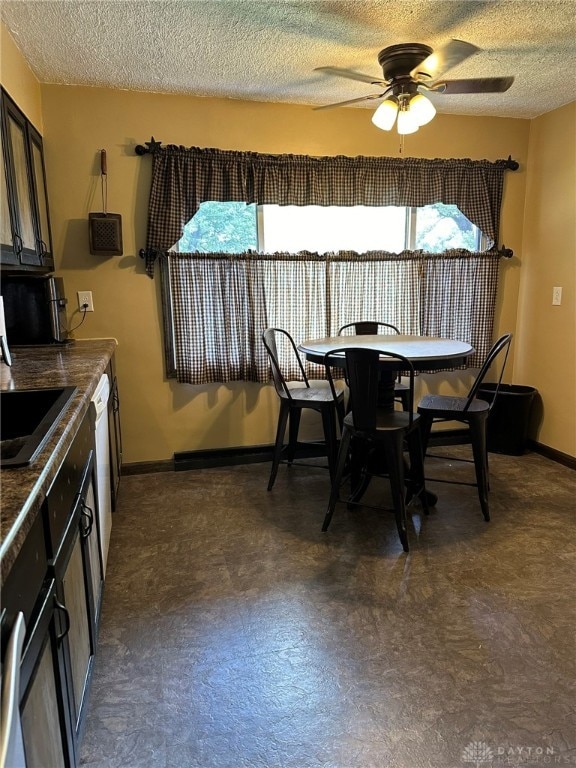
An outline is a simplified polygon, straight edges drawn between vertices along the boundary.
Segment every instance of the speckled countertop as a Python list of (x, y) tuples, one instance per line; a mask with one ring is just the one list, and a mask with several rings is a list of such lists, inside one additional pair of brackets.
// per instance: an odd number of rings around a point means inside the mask
[(31, 466), (20, 468), (4, 468), (1, 472), (0, 543), (1, 576), (4, 581), (37, 514), (52, 482), (88, 409), (91, 397), (116, 348), (116, 341), (111, 339), (77, 341), (65, 346), (23, 347), (11, 349), (12, 367), (0, 362), (0, 389), (4, 390), (45, 387), (76, 386), (77, 391), (51, 437)]

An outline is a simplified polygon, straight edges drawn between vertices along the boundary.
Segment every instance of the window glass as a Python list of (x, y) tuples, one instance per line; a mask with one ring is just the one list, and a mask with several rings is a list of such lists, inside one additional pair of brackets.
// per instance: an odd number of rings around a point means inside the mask
[(241, 253), (250, 250), (256, 250), (258, 245), (256, 221), (256, 208), (254, 204), (248, 205), (242, 202), (219, 202), (210, 201), (202, 203), (198, 211), (185, 227), (183, 235), (178, 244), (177, 249), (181, 252), (216, 252)]
[(260, 242), (263, 249), (268, 252), (283, 251), (294, 252), (305, 250), (321, 253), (348, 250), (360, 253), (373, 250), (383, 250), (397, 253), (404, 249), (405, 237), (406, 207), (378, 207), (356, 206), (347, 207), (327, 206), (292, 206), (264, 205), (263, 210), (263, 237)]
[(480, 244), (479, 239), (480, 232), (455, 205), (438, 203), (422, 207), (415, 210), (416, 218), (414, 249), (435, 253), (449, 249), (462, 248), (474, 251), (478, 249)]
[(376, 250), (398, 253), (405, 249), (420, 250), (435, 253), (454, 248), (464, 248), (475, 252), (482, 248), (481, 232), (461, 212), (456, 206), (439, 203), (421, 208), (353, 206), (348, 207), (326, 206), (311, 206), (249, 205), (239, 202), (211, 202), (202, 203), (199, 210), (186, 226), (177, 247), (180, 252), (221, 252), (240, 253), (249, 250), (258, 250), (270, 253), (308, 251), (322, 253), (347, 250), (359, 253)]

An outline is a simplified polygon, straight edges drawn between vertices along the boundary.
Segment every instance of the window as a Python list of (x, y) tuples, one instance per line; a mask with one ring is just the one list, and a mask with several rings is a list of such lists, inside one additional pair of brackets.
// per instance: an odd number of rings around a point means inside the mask
[[(268, 381), (269, 369), (260, 333), (269, 325), (285, 327), (297, 340), (332, 334), (340, 325), (367, 316), (395, 323), (403, 332), (468, 340), (481, 356), (490, 348), (498, 280), (498, 237), (504, 174), (511, 160), (432, 159), (414, 158), (279, 155), (171, 145), (155, 148), (148, 214), (147, 246), (144, 252), (146, 274), (152, 278), (156, 259), (161, 265), (167, 367), (175, 370), (179, 382), (194, 384), (235, 381)], [(216, 208), (221, 216), (219, 226), (209, 224)], [(338, 230), (336, 247), (327, 237)], [(189, 222), (186, 235), (182, 239), (182, 222)], [(204, 223), (197, 214), (205, 202)], [(485, 245), (477, 229), (487, 235)], [(320, 226), (323, 217), (333, 216)]]
[[(480, 231), (453, 205), (439, 203), (420, 208), (353, 206), (281, 206), (209, 201), (202, 203), (173, 249), (183, 255), (163, 262), (163, 283), (167, 373), (192, 384), (198, 381), (262, 380), (262, 364), (267, 372), (268, 360), (258, 360), (259, 336), (266, 324), (286, 328), (297, 338), (329, 335), (344, 323), (360, 318), (376, 318), (396, 324), (404, 332), (449, 335), (473, 341), (474, 309), (486, 282), (490, 282), (491, 266), (480, 266), (468, 251), (480, 251), (485, 242)], [(427, 260), (439, 259), (446, 250), (454, 254), (443, 267), (431, 260), (424, 265), (419, 250), (428, 252)], [(433, 293), (434, 301), (423, 313), (423, 305)], [(438, 296), (432, 288), (440, 280)], [(236, 254), (230, 262), (224, 254)], [(273, 254), (288, 254), (277, 259)]]
[(219, 252), (240, 253), (252, 250), (269, 253), (309, 251), (321, 253), (341, 251), (354, 251), (358, 253), (379, 250), (397, 253), (407, 249), (436, 253), (455, 248), (479, 251), (486, 249), (485, 239), (479, 229), (466, 218), (455, 205), (439, 203), (419, 208), (355, 206), (291, 206), (246, 204), (238, 202), (204, 202), (185, 228), (177, 247), (179, 252)]

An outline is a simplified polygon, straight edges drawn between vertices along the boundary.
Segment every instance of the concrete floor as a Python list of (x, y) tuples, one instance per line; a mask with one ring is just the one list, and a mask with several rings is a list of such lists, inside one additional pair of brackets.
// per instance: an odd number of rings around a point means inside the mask
[[(519, 457), (491, 455), (491, 522), (484, 523), (474, 487), (430, 484), (440, 500), (427, 519), (417, 507), (409, 507), (410, 554), (403, 554), (392, 513), (338, 506), (328, 533), (320, 533), (329, 491), (328, 473), (319, 467), (281, 466), (273, 492), (266, 493), (269, 465), (261, 464), (218, 469), (124, 477), (114, 522), (98, 648), (82, 752), (84, 768), (421, 768), (576, 765), (575, 606), (575, 473), (534, 453)], [(472, 477), (472, 465), (435, 460), (427, 461), (427, 475)], [(388, 497), (386, 480), (376, 480), (369, 493)], [(441, 450), (465, 456), (467, 446)]]

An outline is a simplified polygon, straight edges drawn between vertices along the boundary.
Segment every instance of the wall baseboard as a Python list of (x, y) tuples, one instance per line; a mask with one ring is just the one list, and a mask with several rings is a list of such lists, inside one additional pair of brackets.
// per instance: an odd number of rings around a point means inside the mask
[[(174, 471), (181, 471), (193, 469), (198, 469), (256, 463), (270, 462), (272, 459), (273, 445), (268, 445), (238, 447), (232, 448), (182, 452), (174, 454)], [(312, 458), (325, 456), (325, 450), (322, 442), (310, 442), (302, 443), (298, 442), (297, 447), (297, 458)]]
[(576, 469), (576, 458), (570, 455), (547, 446), (534, 440), (528, 440), (528, 447), (532, 450), (546, 457), (571, 469)]
[(121, 476), (137, 475), (161, 472), (174, 471), (174, 463), (172, 459), (164, 460), (145, 462), (123, 463), (121, 469)]
[[(173, 460), (169, 460), (123, 464), (121, 474), (125, 476), (170, 471), (182, 471), (256, 463), (270, 462), (272, 458), (273, 445), (253, 446), (180, 452), (174, 454)], [(429, 445), (433, 447), (463, 444), (470, 443), (468, 429), (454, 429), (438, 431), (432, 434)], [(554, 461), (572, 469), (576, 469), (576, 458), (532, 440), (528, 440), (528, 448)], [(298, 443), (297, 459), (323, 457), (325, 453), (322, 442)]]

